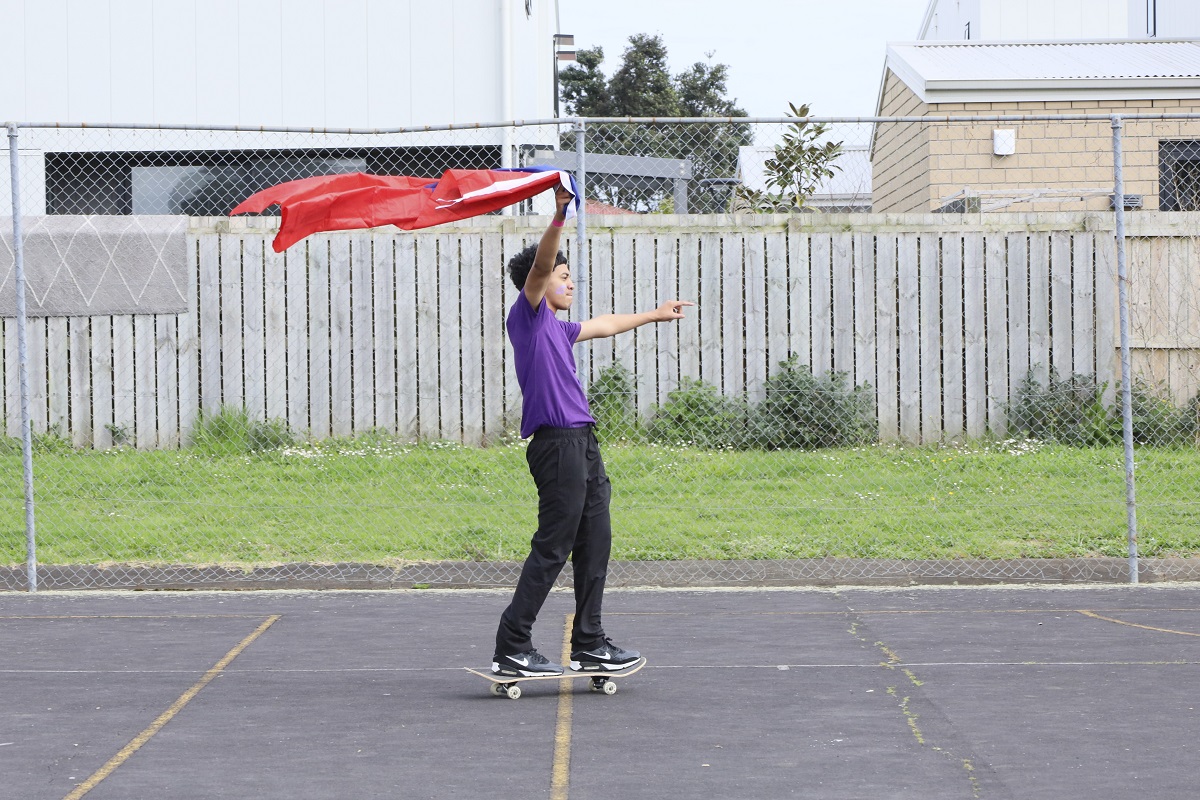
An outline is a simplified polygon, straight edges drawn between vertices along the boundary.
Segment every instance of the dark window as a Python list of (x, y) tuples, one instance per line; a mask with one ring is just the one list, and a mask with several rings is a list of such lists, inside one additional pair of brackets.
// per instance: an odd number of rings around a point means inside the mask
[(1159, 141), (1159, 209), (1163, 211), (1200, 211), (1200, 140), (1188, 141)]
[(361, 171), (373, 174), (438, 177), (451, 168), (482, 169), (500, 167), (500, 146), (459, 146), (455, 147), (407, 147), (301, 150), (250, 150), (146, 152), (54, 152), (46, 154), (46, 202), (48, 214), (182, 214), (192, 216), (222, 216), (253, 192), (291, 180), (318, 175)]

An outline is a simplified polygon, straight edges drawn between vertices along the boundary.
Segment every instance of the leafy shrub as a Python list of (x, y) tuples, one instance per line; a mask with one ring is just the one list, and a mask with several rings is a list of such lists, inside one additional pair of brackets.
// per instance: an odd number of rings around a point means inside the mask
[(877, 437), (877, 425), (873, 410), (873, 393), (868, 385), (850, 387), (846, 374), (832, 372), (816, 377), (808, 365), (799, 364), (796, 355), (780, 363), (780, 371), (766, 380), (765, 398), (754, 410), (751, 427), (751, 445), (767, 449), (807, 449), (852, 446), (872, 441)]
[(597, 423), (597, 435), (603, 442), (621, 439), (638, 439), (639, 429), (634, 402), (634, 391), (632, 374), (621, 364), (614, 364), (601, 370), (590, 386), (588, 399), (591, 412)]
[[(1195, 396), (1184, 408), (1177, 407), (1163, 387), (1153, 387), (1140, 381), (1135, 381), (1131, 393), (1134, 441), (1139, 444), (1163, 447), (1195, 445), (1200, 428), (1198, 424), (1200, 411), (1200, 395)], [(1117, 412), (1117, 432), (1120, 439), (1120, 416)]]
[(213, 415), (201, 415), (192, 434), (192, 446), (214, 454), (232, 454), (264, 451), (284, 448), (294, 443), (296, 438), (284, 420), (254, 420), (242, 409), (223, 408)]
[[(1044, 386), (1029, 375), (1019, 384), (1016, 401), (1010, 406), (1010, 426), (1031, 438), (1079, 446), (1100, 446), (1118, 444), (1122, 441), (1122, 420), (1119, 390), (1116, 402), (1106, 406), (1102, 397), (1104, 387), (1097, 384), (1094, 376), (1074, 375), (1065, 379), (1052, 369)], [(1139, 380), (1131, 387), (1131, 403), (1134, 442), (1138, 444), (1161, 447), (1195, 445), (1200, 434), (1200, 394), (1182, 408), (1176, 406), (1164, 390)]]
[(1009, 407), (1009, 426), (1029, 438), (1079, 446), (1102, 446), (1121, 441), (1121, 419), (1104, 405), (1102, 397), (1103, 387), (1097, 384), (1095, 377), (1076, 374), (1064, 379), (1052, 368), (1045, 386), (1038, 382), (1031, 371), (1018, 386), (1015, 400)]
[(716, 388), (699, 380), (685, 378), (679, 388), (668, 395), (666, 403), (657, 408), (647, 426), (647, 435), (652, 441), (670, 444), (686, 444), (708, 449), (745, 447), (747, 435), (748, 410), (744, 402), (722, 396)]

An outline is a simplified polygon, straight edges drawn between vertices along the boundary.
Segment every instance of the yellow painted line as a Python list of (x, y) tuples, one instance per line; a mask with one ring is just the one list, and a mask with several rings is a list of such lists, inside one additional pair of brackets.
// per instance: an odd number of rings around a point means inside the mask
[(1195, 637), (1200, 637), (1200, 633), (1187, 632), (1151, 626), (1128, 622), (1104, 616), (1085, 610), (1077, 610), (1078, 613), (1088, 617), (1105, 621), (1116, 624), (1148, 630), (1179, 635)]
[[(571, 679), (564, 678), (560, 682), (554, 753), (552, 771), (551, 800), (567, 800), (569, 791), (573, 688)], [(566, 615), (560, 663), (566, 667), (569, 663), (571, 651), (571, 635), (573, 627), (574, 614)]]
[(242, 652), (274, 623), (279, 619), (281, 615), (272, 615), (221, 659), (195, 684), (182, 695), (148, 727), (140, 733), (105, 764), (85, 781), (77, 786), (64, 800), (78, 800), (88, 793), (126, 761), (156, 734), (190, 702), (193, 698), (231, 663)]

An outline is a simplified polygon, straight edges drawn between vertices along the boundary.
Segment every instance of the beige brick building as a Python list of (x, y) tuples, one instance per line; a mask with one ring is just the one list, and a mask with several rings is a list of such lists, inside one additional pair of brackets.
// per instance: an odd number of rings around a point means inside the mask
[[(924, 42), (889, 46), (877, 109), (878, 116), (937, 116), (1200, 113), (1200, 40), (1160, 41), (1155, 40), (1046, 43)], [(874, 212), (1093, 210), (1110, 208), (1113, 183), (1112, 130), (1110, 120), (1081, 121), (879, 123), (874, 130), (871, 153), (873, 178), (872, 197)], [(1127, 121), (1124, 134), (1125, 195), (1139, 197), (1146, 210), (1200, 210), (1200, 124), (1199, 120)]]

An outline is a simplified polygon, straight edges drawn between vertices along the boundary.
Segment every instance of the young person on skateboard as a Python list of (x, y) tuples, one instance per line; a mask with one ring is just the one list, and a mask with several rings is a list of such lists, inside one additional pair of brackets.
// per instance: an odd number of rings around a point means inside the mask
[(571, 193), (561, 186), (555, 190), (556, 214), (538, 244), (524, 249), (508, 262), (509, 275), (520, 292), (507, 317), (507, 332), (514, 351), (516, 373), (523, 397), (520, 437), (532, 437), (525, 456), (539, 495), (538, 525), (512, 599), (500, 618), (492, 667), (494, 674), (523, 675), (563, 674), (564, 668), (539, 653), (532, 645), (532, 625), (569, 555), (573, 562), (576, 610), (571, 638), (571, 669), (576, 670), (617, 670), (637, 663), (640, 653), (616, 646), (604, 631), (601, 620), (602, 599), (611, 547), (610, 488), (593, 429), (595, 423), (576, 371), (572, 348), (575, 343), (614, 336), (647, 324), (683, 319), (682, 307), (694, 304), (673, 299), (648, 312), (604, 315), (578, 323), (557, 319), (557, 314), (571, 309), (574, 288), (566, 258), (558, 247)]

